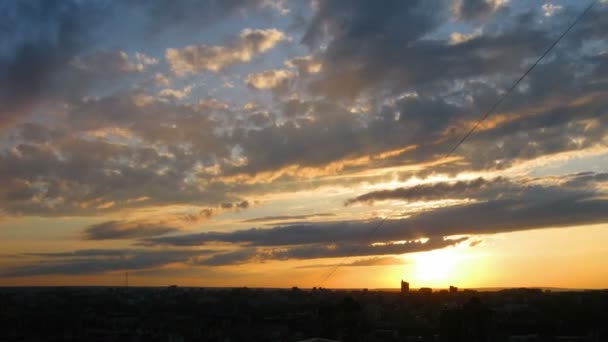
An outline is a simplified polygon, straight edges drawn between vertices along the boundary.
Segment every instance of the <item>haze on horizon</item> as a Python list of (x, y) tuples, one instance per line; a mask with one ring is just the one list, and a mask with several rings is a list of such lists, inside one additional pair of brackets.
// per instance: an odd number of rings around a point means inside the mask
[[(584, 9), (587, 1), (456, 0), (324, 1), (243, 0), (173, 1), (38, 1), (0, 1), (3, 22), (0, 34), (0, 286), (43, 285), (122, 285), (128, 269), (130, 285), (396, 288), (404, 278), (414, 287), (490, 287), (533, 286), (575, 288), (608, 288), (608, 3), (601, 0), (448, 159), (445, 154)], [(338, 264), (342, 266), (324, 282), (324, 278)], [(369, 235), (381, 219), (383, 227)]]

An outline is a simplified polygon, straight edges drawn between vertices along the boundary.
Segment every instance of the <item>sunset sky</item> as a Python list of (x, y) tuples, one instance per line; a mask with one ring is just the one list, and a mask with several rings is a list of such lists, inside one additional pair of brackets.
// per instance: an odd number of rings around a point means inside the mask
[(322, 1), (243, 0), (55, 1), (6, 1), (0, 1), (0, 196), (0, 285), (123, 285), (127, 269), (130, 285), (389, 288), (399, 286), (400, 279), (407, 279), (413, 287), (476, 287), (539, 286), (573, 288), (608, 288), (608, 2), (600, 0), (455, 152), (446, 157), (459, 140), (582, 12), (589, 1), (460, 0)]

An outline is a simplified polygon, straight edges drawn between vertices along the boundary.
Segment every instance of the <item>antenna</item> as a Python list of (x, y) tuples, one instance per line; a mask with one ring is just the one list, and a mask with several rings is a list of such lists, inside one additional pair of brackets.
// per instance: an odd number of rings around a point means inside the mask
[(124, 277), (124, 284), (125, 288), (128, 288), (129, 286), (129, 276), (128, 257), (126, 251), (123, 255), (122, 259), (124, 267), (124, 272), (125, 270)]

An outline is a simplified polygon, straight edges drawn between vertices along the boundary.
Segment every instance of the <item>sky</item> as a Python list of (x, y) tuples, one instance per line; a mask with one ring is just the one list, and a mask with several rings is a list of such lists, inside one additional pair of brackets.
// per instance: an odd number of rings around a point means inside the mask
[[(0, 286), (93, 285), (124, 286), (127, 272), (130, 286), (200, 286), (394, 288), (405, 278), (414, 287), (501, 287), (530, 286), (608, 289), (608, 2), (600, 0), (511, 93), (508, 89), (585, 9), (588, 1), (461, 0), (313, 1), (255, 0), (40, 1), (0, 1), (0, 180)], [(452, 154), (448, 153), (498, 99), (508, 93), (502, 104)]]

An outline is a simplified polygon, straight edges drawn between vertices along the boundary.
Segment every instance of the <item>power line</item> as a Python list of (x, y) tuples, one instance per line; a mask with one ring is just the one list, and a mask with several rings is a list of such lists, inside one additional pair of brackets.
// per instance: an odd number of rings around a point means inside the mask
[[(583, 12), (582, 11), (567, 28), (540, 56), (511, 86), (490, 108), (475, 124), (449, 151), (444, 157), (443, 159), (450, 157), (477, 129), (481, 123), (487, 119), (521, 82), (549, 53), (562, 39), (565, 35), (569, 33), (574, 26), (587, 14), (598, 1), (599, 0), (592, 0)], [(321, 281), (321, 285), (325, 283), (344, 263), (348, 257), (353, 255), (348, 255), (343, 257), (341, 261), (332, 268)], [(382, 226), (389, 217), (383, 217), (366, 236), (365, 241), (369, 242), (371, 238)], [(352, 252), (357, 251), (354, 248)]]
[(521, 77), (516, 80), (513, 84), (490, 108), (476, 123), (453, 147), (445, 156), (444, 158), (450, 157), (474, 132), (478, 128), (480, 124), (488, 118), (504, 100), (540, 62), (562, 39), (585, 15), (597, 2), (599, 0), (593, 0), (585, 9), (568, 27), (545, 51), (524, 73)]

